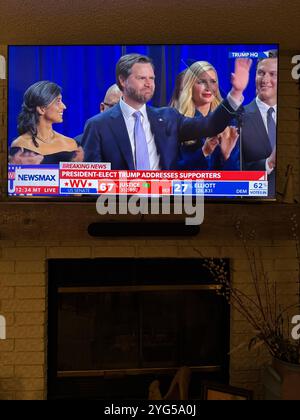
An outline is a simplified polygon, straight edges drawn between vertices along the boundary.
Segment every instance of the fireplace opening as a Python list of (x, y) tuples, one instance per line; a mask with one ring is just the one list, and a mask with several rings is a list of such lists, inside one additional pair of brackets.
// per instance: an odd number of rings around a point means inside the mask
[(152, 380), (159, 379), (163, 390), (167, 387), (173, 375), (180, 366), (189, 366), (192, 370), (190, 393), (195, 398), (200, 395), (202, 379), (228, 381), (229, 309), (223, 297), (216, 292), (219, 287), (204, 267), (202, 259), (146, 259), (107, 258), (103, 259), (67, 260), (48, 260), (48, 399), (95, 398), (104, 399), (123, 398), (147, 398), (148, 387)]

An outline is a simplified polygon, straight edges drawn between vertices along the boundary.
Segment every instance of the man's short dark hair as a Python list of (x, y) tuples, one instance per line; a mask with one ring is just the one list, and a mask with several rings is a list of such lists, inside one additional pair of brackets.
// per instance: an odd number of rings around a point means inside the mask
[(267, 56), (268, 57), (260, 58), (257, 60), (256, 68), (257, 68), (259, 63), (267, 59), (274, 58), (278, 58), (278, 50), (277, 50), (273, 49), (275, 50), (270, 50), (266, 52)]
[(121, 76), (126, 80), (129, 76), (131, 73), (133, 65), (137, 63), (148, 63), (152, 65), (154, 71), (154, 66), (152, 60), (147, 56), (139, 54), (133, 53), (131, 54), (127, 54), (122, 56), (118, 61), (116, 65), (116, 82), (121, 91), (123, 90), (123, 89), (120, 83), (119, 78)]

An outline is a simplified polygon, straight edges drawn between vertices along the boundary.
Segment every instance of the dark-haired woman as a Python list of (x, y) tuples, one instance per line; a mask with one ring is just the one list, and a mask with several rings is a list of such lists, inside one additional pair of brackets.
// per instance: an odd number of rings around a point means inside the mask
[(82, 148), (78, 146), (75, 140), (65, 136), (53, 130), (52, 125), (63, 121), (63, 114), (66, 108), (62, 100), (61, 89), (57, 84), (47, 81), (40, 81), (29, 87), (25, 93), (21, 111), (18, 117), (18, 132), (21, 135), (12, 142), (9, 153), (9, 163), (16, 164), (56, 164), (62, 161), (83, 161), (83, 152)]

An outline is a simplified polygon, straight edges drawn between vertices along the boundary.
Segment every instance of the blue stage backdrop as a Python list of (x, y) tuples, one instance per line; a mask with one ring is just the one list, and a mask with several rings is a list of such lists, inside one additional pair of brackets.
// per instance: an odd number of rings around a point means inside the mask
[[(176, 75), (183, 70), (194, 61), (203, 60), (208, 61), (213, 64), (218, 73), (221, 95), (226, 96), (231, 87), (230, 75), (234, 68), (234, 59), (229, 58), (231, 52), (240, 52), (244, 51), (261, 52), (273, 49), (277, 49), (278, 45), (259, 45), (255, 44), (233, 45), (138, 45), (123, 46), (119, 45), (99, 46), (9, 46), (8, 97), (8, 141), (9, 145), (18, 135), (17, 130), (17, 118), (20, 111), (24, 92), (32, 84), (41, 80), (50, 80), (60, 85), (63, 90), (63, 101), (67, 107), (63, 123), (55, 126), (56, 130), (70, 137), (74, 137), (83, 131), (86, 120), (99, 112), (99, 105), (103, 98), (108, 87), (115, 82), (115, 66), (118, 60), (123, 54), (135, 52), (150, 56), (153, 60), (155, 66), (156, 82), (156, 91), (151, 103), (154, 106), (166, 106), (170, 100), (174, 86)], [(245, 93), (245, 104), (249, 103), (255, 95), (255, 74), (256, 60), (254, 59), (248, 87)]]

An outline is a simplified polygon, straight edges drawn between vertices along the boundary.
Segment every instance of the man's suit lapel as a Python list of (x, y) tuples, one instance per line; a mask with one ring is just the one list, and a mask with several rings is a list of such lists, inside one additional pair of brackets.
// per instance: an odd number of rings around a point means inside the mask
[(117, 144), (124, 159), (128, 165), (128, 169), (133, 170), (135, 169), (134, 164), (132, 153), (132, 150), (129, 137), (124, 119), (121, 110), (119, 103), (112, 109), (110, 117), (110, 127), (114, 135), (114, 139)]
[(265, 147), (268, 151), (271, 148), (270, 143), (267, 131), (260, 112), (255, 100), (254, 100), (247, 106), (248, 110), (247, 111), (250, 117), (255, 130), (255, 133), (260, 133), (261, 138), (261, 142)]
[(167, 123), (163, 117), (151, 107), (147, 106), (147, 113), (152, 133), (153, 134), (157, 151), (160, 156), (160, 163), (161, 167), (166, 168), (170, 168), (170, 157), (167, 152), (168, 148), (168, 140), (166, 135), (167, 131)]

